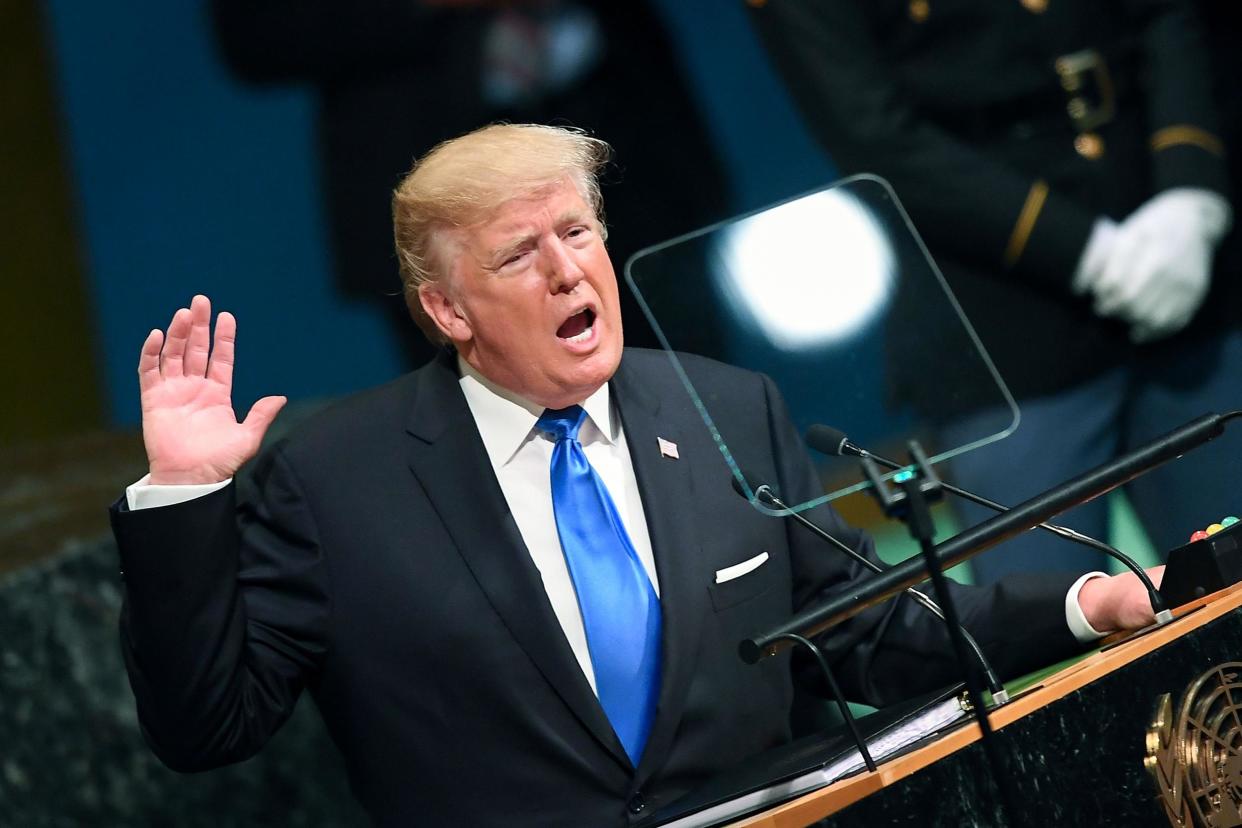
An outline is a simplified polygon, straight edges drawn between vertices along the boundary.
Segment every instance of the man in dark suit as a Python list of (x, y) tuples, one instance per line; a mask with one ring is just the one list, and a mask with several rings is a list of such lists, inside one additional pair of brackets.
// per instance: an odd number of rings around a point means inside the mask
[[(528, 125), (489, 127), (442, 146), (422, 160), (393, 197), (397, 242), (411, 308), (426, 333), (453, 347), (422, 369), (325, 411), (259, 460), (258, 497), (238, 504), (230, 478), (252, 454), (284, 400), (266, 397), (238, 424), (229, 397), (235, 321), (222, 312), (210, 354), (210, 305), (200, 296), (146, 340), (139, 368), (150, 473), (113, 512), (128, 588), (121, 636), (144, 733), (157, 754), (174, 769), (193, 770), (244, 759), (262, 747), (308, 687), (346, 761), (352, 788), (379, 825), (629, 825), (735, 761), (788, 740), (792, 671), (784, 655), (750, 667), (736, 658), (736, 641), (861, 575), (795, 525), (760, 514), (730, 491), (727, 469), (665, 354), (623, 349), (616, 279), (606, 250), (596, 178), (608, 145), (573, 131)], [(1068, 655), (1081, 646), (1067, 619), (1090, 631), (1135, 626), (1151, 617), (1141, 589), (1131, 578), (1077, 579), (1057, 574), (957, 592), (960, 614), (1001, 672), (1013, 673)], [(879, 704), (947, 683), (955, 674), (943, 632), (901, 599), (832, 630), (822, 642), (851, 696)], [(777, 392), (765, 377), (685, 356), (680, 364), (736, 442), (739, 460), (797, 500), (812, 498), (818, 485)], [(871, 555), (870, 541), (825, 507), (816, 517), (845, 542)]]

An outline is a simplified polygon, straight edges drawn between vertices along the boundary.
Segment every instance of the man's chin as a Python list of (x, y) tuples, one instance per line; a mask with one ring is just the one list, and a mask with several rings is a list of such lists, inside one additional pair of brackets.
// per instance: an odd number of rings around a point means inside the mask
[(587, 356), (576, 359), (572, 365), (566, 366), (566, 370), (552, 379), (549, 397), (553, 403), (544, 403), (547, 407), (558, 408), (580, 403), (609, 381), (616, 371), (620, 361), (621, 351), (619, 347), (604, 349), (599, 349)]
[(620, 337), (616, 337), (609, 341), (602, 344), (588, 360), (590, 367), (598, 372), (600, 385), (609, 381), (618, 368), (623, 351)]

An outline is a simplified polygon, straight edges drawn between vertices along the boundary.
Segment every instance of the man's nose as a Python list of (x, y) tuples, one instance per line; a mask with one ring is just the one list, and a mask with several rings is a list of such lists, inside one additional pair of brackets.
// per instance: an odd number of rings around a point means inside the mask
[(572, 291), (585, 277), (585, 273), (578, 264), (572, 250), (558, 237), (549, 242), (546, 259), (548, 263), (550, 288), (555, 293)]

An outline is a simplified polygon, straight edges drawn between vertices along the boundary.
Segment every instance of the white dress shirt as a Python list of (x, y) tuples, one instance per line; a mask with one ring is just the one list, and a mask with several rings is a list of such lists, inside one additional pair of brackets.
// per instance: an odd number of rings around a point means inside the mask
[[(529, 554), (540, 573), (552, 607), (574, 653), (592, 687), (597, 689), (581, 612), (556, 527), (551, 490), (550, 467), (554, 441), (535, 426), (544, 409), (488, 381), (460, 358), (461, 386), (501, 488)], [(609, 386), (605, 384), (581, 404), (586, 413), (578, 438), (589, 461), (607, 489), (638, 556), (659, 596), (659, 586), (645, 515), (623, 429), (610, 401)]]

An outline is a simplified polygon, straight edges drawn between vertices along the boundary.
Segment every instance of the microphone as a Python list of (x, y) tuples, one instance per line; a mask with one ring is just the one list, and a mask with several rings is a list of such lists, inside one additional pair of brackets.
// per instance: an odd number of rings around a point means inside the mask
[[(1162, 596), (1144, 569), (1129, 556), (1110, 545), (1069, 528), (1048, 522), (1040, 522), (1036, 527), (1066, 539), (1095, 549), (1117, 560), (1137, 576), (1148, 592), (1149, 599), (1157, 624), (1162, 625), (1171, 621), (1173, 617)], [(902, 468), (903, 464), (875, 454), (851, 442), (843, 432), (827, 425), (815, 424), (808, 429), (806, 441), (814, 449), (824, 454), (835, 456), (851, 456), (870, 459), (878, 464), (893, 470)], [(984, 497), (942, 481), (940, 487), (953, 494), (999, 513), (1008, 513), (1010, 508)]]
[[(1191, 421), (1169, 433), (1111, 461), (1085, 472), (937, 545), (934, 551), (941, 570), (956, 565), (986, 549), (1034, 526), (1066, 509), (1103, 494), (1161, 464), (1177, 457), (1222, 433), (1226, 422), (1242, 415), (1240, 410), (1225, 415), (1209, 414)], [(804, 635), (815, 635), (926, 579), (928, 575), (925, 561), (910, 559), (887, 569), (884, 573), (814, 607), (808, 608), (778, 627), (755, 635), (741, 644), (758, 657), (774, 654), (785, 646), (778, 642), (779, 636), (792, 630)]]
[[(785, 511), (789, 508), (781, 499), (773, 487), (765, 483), (759, 483), (747, 470), (738, 468), (738, 474), (731, 477), (732, 487), (737, 494), (745, 499), (750, 500), (743, 486), (743, 479), (752, 492), (755, 499), (769, 508)], [(875, 573), (884, 572), (883, 567), (840, 540), (800, 513), (789, 511), (787, 516), (792, 518), (821, 539), (829, 543), (863, 566)], [(997, 706), (1006, 704), (1009, 700), (1009, 695), (974, 638), (964, 627), (960, 627), (963, 636), (975, 655)], [(904, 590), (913, 600), (942, 621), (946, 620), (943, 613), (933, 599), (911, 586)], [(754, 663), (759, 659), (750, 657), (750, 652), (743, 647), (738, 648), (742, 658), (749, 663)]]

